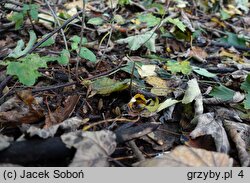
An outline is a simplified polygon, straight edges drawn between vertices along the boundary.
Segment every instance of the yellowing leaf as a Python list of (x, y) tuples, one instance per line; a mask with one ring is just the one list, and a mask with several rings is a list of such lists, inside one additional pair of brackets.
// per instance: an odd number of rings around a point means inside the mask
[(132, 113), (136, 114), (140, 114), (142, 116), (147, 117), (154, 113), (158, 109), (159, 105), (159, 101), (157, 97), (154, 99), (156, 100), (150, 99), (147, 100), (144, 95), (140, 94), (136, 94), (130, 101), (128, 104), (129, 109)]
[(167, 62), (167, 70), (171, 71), (173, 73), (182, 72), (180, 73), (186, 74), (190, 74), (192, 70), (192, 66), (191, 68), (189, 61), (185, 61), (179, 62), (172, 60), (171, 60)]
[(93, 92), (97, 93), (95, 94), (108, 95), (114, 92), (121, 91), (127, 88), (128, 88), (129, 84), (129, 80), (119, 81), (114, 80), (107, 77), (102, 77), (104, 78), (97, 79), (92, 82), (90, 86), (91, 86)]
[(164, 80), (158, 77), (154, 76), (150, 76), (146, 78), (146, 82), (154, 87), (151, 89), (151, 93), (152, 93), (158, 96), (165, 96), (173, 91), (167, 86), (167, 81)]
[(141, 68), (139, 68), (137, 69), (139, 74), (140, 74), (141, 77), (155, 76), (157, 75), (155, 71), (156, 69), (156, 65), (142, 65)]

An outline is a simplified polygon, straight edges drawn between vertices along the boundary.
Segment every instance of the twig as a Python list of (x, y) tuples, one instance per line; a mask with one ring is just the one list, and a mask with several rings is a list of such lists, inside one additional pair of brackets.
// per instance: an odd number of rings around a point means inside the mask
[(135, 142), (136, 141), (132, 140), (128, 142), (132, 150), (138, 159), (140, 161), (146, 160), (145, 159), (145, 158), (142, 153), (139, 149), (135, 143)]
[(85, 0), (81, 0), (83, 1), (82, 10), (82, 22), (81, 29), (80, 42), (78, 46), (79, 46), (79, 51), (77, 56), (76, 69), (76, 79), (79, 80), (78, 75), (78, 71), (80, 59), (80, 55), (82, 47), (83, 33), (85, 25), (84, 20), (85, 22)]
[(44, 91), (53, 90), (64, 87), (70, 86), (78, 83), (76, 82), (70, 82), (66, 83), (57, 85), (54, 85), (46, 87), (42, 87), (30, 90), (33, 92), (39, 92)]
[[(111, 23), (111, 27), (108, 35), (109, 35), (107, 43), (105, 48), (102, 54), (102, 56), (100, 60), (103, 60), (103, 58), (105, 54), (107, 49), (110, 42), (114, 27), (113, 24), (114, 26), (114, 20), (112, 20)], [(112, 11), (112, 17), (115, 17), (115, 14), (117, 10), (116, 10)], [(113, 0), (111, 0), (111, 8), (113, 9)], [(102, 42), (101, 40), (101, 42), (100, 45)], [(105, 36), (106, 38), (106, 35)]]
[[(59, 26), (61, 26), (61, 23), (59, 21), (57, 16), (52, 8), (47, 0), (45, 0), (45, 2), (49, 8), (53, 17), (54, 17), (54, 19), (58, 25)], [(68, 50), (68, 47), (65, 34), (64, 33), (63, 29), (61, 29), (61, 34), (62, 34), (65, 46), (65, 49)]]
[(69, 19), (66, 21), (60, 26), (53, 31), (43, 39), (34, 45), (27, 53), (22, 56), (22, 57), (26, 56), (26, 55), (31, 53), (43, 43), (46, 41), (52, 36), (60, 30), (65, 27), (76, 18), (83, 12), (81, 11), (80, 11), (77, 13)]
[(93, 123), (83, 128), (83, 131), (86, 131), (91, 128), (97, 125), (110, 122), (134, 122), (134, 123), (138, 121), (140, 119), (139, 115), (138, 118), (134, 120), (129, 119), (125, 118), (122, 118), (108, 119), (96, 122)]
[(0, 84), (0, 97), (2, 97), (2, 92), (4, 88), (5, 88), (9, 81), (12, 81), (10, 80), (14, 77), (10, 76), (7, 76)]

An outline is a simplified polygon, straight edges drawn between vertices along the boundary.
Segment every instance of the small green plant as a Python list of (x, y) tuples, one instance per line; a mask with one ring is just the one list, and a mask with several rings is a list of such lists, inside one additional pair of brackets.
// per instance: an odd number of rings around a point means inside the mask
[[(25, 48), (25, 44), (23, 40), (19, 40), (15, 49), (5, 58), (5, 62), (2, 62), (1, 65), (7, 65), (7, 74), (9, 75), (16, 76), (21, 83), (25, 85), (30, 86), (34, 85), (38, 77), (42, 76), (41, 75), (38, 70), (40, 68), (46, 68), (47, 66), (47, 62), (52, 61), (56, 61), (60, 64), (62, 65), (66, 65), (69, 63), (70, 53), (68, 50), (64, 49), (61, 51), (59, 56), (55, 56), (53, 57), (49, 56), (41, 57), (37, 54), (27, 54), (28, 52), (32, 47), (35, 43), (37, 39), (36, 35), (33, 30), (29, 31), (30, 39), (28, 43)], [(47, 46), (49, 46), (55, 43), (54, 39), (52, 36), (51, 38), (44, 42), (42, 46), (42, 47)]]
[(38, 70), (40, 68), (46, 68), (47, 66), (47, 62), (50, 61), (54, 61), (58, 59), (55, 57), (41, 57), (37, 54), (28, 54), (28, 55), (15, 61), (11, 61), (7, 62), (7, 73), (8, 75), (17, 76), (17, 77), (21, 83), (27, 86), (30, 86), (34, 85), (38, 77), (41, 76), (41, 75)]
[(250, 75), (249, 73), (245, 80), (241, 85), (241, 89), (245, 91), (246, 95), (245, 96), (245, 100), (243, 102), (245, 110), (246, 109), (250, 109)]
[[(81, 39), (79, 36), (74, 35), (74, 36), (70, 38), (71, 44), (71, 49), (77, 52), (81, 58), (83, 58), (92, 62), (96, 63), (97, 60), (95, 54), (90, 50), (84, 46), (87, 42), (87, 39), (85, 38), (82, 39), (82, 42)], [(80, 43), (81, 47), (81, 48), (80, 50), (79, 45)], [(81, 41), (81, 45), (80, 42), (80, 40)]]
[(180, 72), (183, 74), (187, 75), (191, 73), (192, 71), (192, 67), (190, 66), (190, 62), (186, 60), (181, 62), (178, 62), (174, 60), (169, 60), (169, 62), (168, 60), (166, 64), (167, 66), (167, 71), (168, 69), (171, 73), (175, 73)]
[(29, 16), (31, 19), (36, 20), (38, 19), (38, 13), (39, 5), (35, 4), (23, 4), (22, 11), (20, 12), (14, 12), (12, 16), (11, 15), (10, 20), (15, 22), (15, 28), (16, 30), (20, 29), (23, 24), (26, 17)]
[(132, 2), (129, 0), (119, 0), (118, 3), (118, 4), (122, 6), (130, 4)]

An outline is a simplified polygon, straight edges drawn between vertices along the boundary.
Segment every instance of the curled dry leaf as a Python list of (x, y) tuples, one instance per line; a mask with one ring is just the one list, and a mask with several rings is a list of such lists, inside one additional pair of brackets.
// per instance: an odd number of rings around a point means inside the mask
[(234, 122), (229, 120), (224, 120), (224, 125), (226, 130), (235, 144), (238, 151), (238, 155), (241, 163), (241, 166), (250, 166), (250, 154), (249, 149), (250, 151), (250, 126), (246, 124)]
[(65, 120), (69, 117), (71, 116), (71, 115), (74, 111), (75, 107), (77, 104), (80, 98), (80, 96), (78, 95), (72, 95), (74, 96), (69, 96), (65, 101), (64, 107), (60, 106), (53, 112), (51, 114), (50, 110), (47, 116), (46, 114), (45, 124), (45, 128), (47, 128), (53, 125), (60, 123)]
[(228, 140), (226, 132), (223, 126), (222, 125), (222, 121), (218, 118), (215, 119), (215, 114), (213, 113), (206, 113), (195, 117), (190, 123), (197, 124), (196, 128), (190, 133), (191, 138), (193, 139), (200, 136), (206, 135), (210, 135), (213, 137), (216, 147), (217, 151), (220, 152), (228, 153), (230, 149), (230, 145)]
[(146, 78), (146, 82), (152, 86), (154, 87), (152, 88), (151, 89), (151, 93), (155, 94), (157, 96), (165, 96), (172, 92), (172, 89), (168, 87), (168, 85), (167, 81), (155, 76), (149, 76)]
[(13, 139), (14, 138), (10, 137), (0, 134), (0, 151), (8, 147), (9, 146), (11, 141), (13, 141)]
[(232, 99), (224, 101), (226, 100), (224, 100), (219, 98), (215, 98), (217, 97), (203, 99), (203, 103), (206, 104), (213, 104), (215, 105), (228, 103), (230, 104), (234, 103), (238, 103), (244, 100), (245, 96), (245, 95), (239, 92), (235, 92), (232, 98)]
[(188, 167), (186, 166), (199, 167), (231, 167), (233, 163), (233, 159), (228, 156), (227, 154), (209, 151), (202, 149), (195, 148), (184, 146), (179, 146), (174, 149), (174, 150), (167, 154), (151, 159), (150, 159), (136, 163), (134, 166), (145, 167), (179, 167), (183, 166)]
[(207, 59), (208, 55), (202, 48), (198, 47), (192, 47), (191, 50), (190, 49), (188, 53), (187, 53), (189, 57), (192, 57), (198, 61), (204, 63), (202, 62), (206, 62), (206, 57)]
[(201, 92), (197, 81), (196, 79), (191, 79), (193, 80), (189, 80), (187, 84), (188, 84), (188, 87), (182, 100), (182, 103), (186, 104), (191, 103), (194, 99), (195, 101), (195, 115), (199, 115), (203, 113), (203, 104)]
[[(34, 126), (31, 126), (29, 127), (25, 130), (27, 134), (31, 137), (36, 135), (44, 139), (45, 139), (49, 137), (53, 137), (59, 129), (63, 130), (65, 132), (70, 132), (75, 131), (77, 130), (79, 126), (84, 124), (89, 120), (88, 118), (84, 119), (82, 119), (78, 117), (73, 117), (66, 120), (59, 124), (51, 126), (51, 127), (43, 129), (38, 128)], [(25, 128), (24, 126), (23, 128)]]
[(101, 131), (91, 132), (87, 132), (79, 131), (68, 133), (61, 136), (62, 141), (65, 143), (68, 148), (69, 148), (73, 147), (77, 149), (76, 153), (70, 165), (68, 166), (72, 166), (74, 167), (78, 166), (91, 167), (104, 167), (109, 166), (108, 158), (114, 151), (116, 147), (116, 142), (115, 140), (116, 138), (114, 133), (110, 131), (103, 130)]
[(23, 90), (25, 91), (18, 92), (16, 96), (12, 98), (11, 98), (5, 102), (0, 106), (0, 123), (4, 124), (5, 125), (19, 125), (24, 123), (28, 124), (37, 122), (43, 118), (44, 118), (43, 109), (39, 106), (41, 105), (38, 104), (42, 102), (41, 98), (34, 98), (32, 95), (31, 91), (27, 90)]

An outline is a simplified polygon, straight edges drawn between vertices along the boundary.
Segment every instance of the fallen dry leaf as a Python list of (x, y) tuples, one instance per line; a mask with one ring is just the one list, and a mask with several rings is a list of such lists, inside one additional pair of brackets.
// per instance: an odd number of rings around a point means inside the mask
[(241, 163), (241, 166), (250, 166), (250, 126), (246, 124), (232, 121), (228, 120), (224, 120), (224, 123), (223, 121), (226, 130), (231, 138), (234, 142), (238, 151), (238, 155)]
[(30, 123), (34, 123), (44, 118), (43, 110), (40, 106), (39, 103), (41, 103), (43, 99), (39, 98), (34, 98), (31, 93), (31, 91), (25, 90), (24, 91), (18, 92), (16, 96), (12, 98), (11, 98), (5, 102), (0, 106), (0, 122), (4, 125), (19, 125), (23, 123), (29, 124)]
[(74, 111), (75, 107), (77, 104), (80, 98), (80, 96), (78, 95), (72, 95), (74, 96), (69, 96), (65, 101), (64, 107), (60, 106), (53, 112), (51, 114), (50, 110), (49, 112), (46, 116), (44, 129), (45, 128), (47, 128), (51, 126), (59, 123), (63, 121), (69, 117), (71, 116), (71, 115)]
[(65, 133), (68, 132), (76, 131), (80, 126), (84, 124), (89, 120), (88, 118), (84, 119), (82, 119), (78, 117), (73, 117), (68, 119), (67, 119), (61, 123), (51, 126), (50, 127), (41, 129), (37, 127), (33, 126), (24, 126), (22, 127), (23, 131), (27, 133), (30, 137), (34, 136), (38, 136), (44, 139), (51, 137), (52, 137), (57, 133), (58, 129), (63, 130)]
[(222, 123), (221, 119), (217, 118), (215, 120), (215, 114), (213, 113), (207, 113), (196, 116), (191, 122), (193, 124), (197, 124), (196, 128), (190, 133), (190, 137), (193, 139), (204, 135), (210, 135), (213, 137), (216, 147), (217, 151), (220, 152), (228, 153), (230, 149), (230, 145), (228, 140), (226, 132), (222, 124)]
[(208, 57), (208, 55), (205, 50), (201, 49), (203, 48), (193, 46), (189, 51), (187, 54), (189, 54), (186, 56), (190, 57), (194, 57), (193, 58), (200, 62), (205, 62), (207, 57)]
[(114, 133), (110, 131), (103, 130), (101, 131), (91, 132), (87, 132), (79, 131), (68, 133), (61, 136), (62, 141), (66, 144), (66, 146), (70, 148), (73, 147), (77, 149), (76, 153), (70, 165), (68, 166), (78, 167), (76, 166), (87, 167), (104, 167), (109, 166), (108, 158), (114, 151), (116, 147), (115, 135)]
[(11, 137), (10, 137), (0, 134), (0, 151), (1, 151), (6, 148), (11, 144), (9, 143), (15, 139)]
[(194, 167), (231, 167), (233, 164), (233, 159), (228, 156), (227, 154), (209, 151), (202, 149), (195, 148), (184, 146), (178, 146), (172, 151), (171, 152), (155, 158), (139, 162), (134, 164), (134, 166), (145, 167), (180, 167), (185, 166), (185, 167), (189, 166)]
[(156, 76), (150, 76), (146, 78), (146, 82), (152, 86), (154, 87), (152, 88), (151, 89), (151, 93), (155, 94), (157, 96), (165, 96), (172, 92), (173, 91), (172, 89), (168, 87), (168, 85), (167, 81), (160, 78)]

